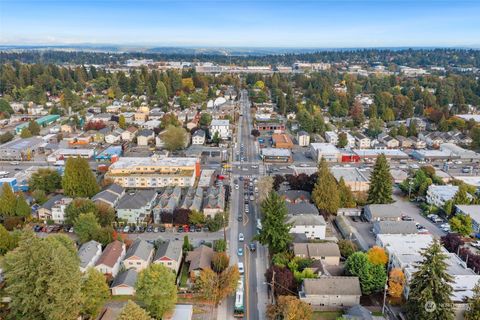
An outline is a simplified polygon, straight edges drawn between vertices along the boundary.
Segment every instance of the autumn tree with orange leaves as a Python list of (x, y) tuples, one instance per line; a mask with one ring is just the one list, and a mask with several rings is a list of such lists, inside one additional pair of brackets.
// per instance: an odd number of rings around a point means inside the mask
[(388, 292), (391, 297), (397, 298), (401, 297), (404, 288), (405, 280), (405, 276), (401, 269), (399, 268), (394, 268), (390, 271), (389, 275), (388, 286)]
[(367, 253), (368, 259), (372, 264), (385, 266), (386, 265), (388, 261), (388, 257), (384, 249), (378, 246), (373, 246)]

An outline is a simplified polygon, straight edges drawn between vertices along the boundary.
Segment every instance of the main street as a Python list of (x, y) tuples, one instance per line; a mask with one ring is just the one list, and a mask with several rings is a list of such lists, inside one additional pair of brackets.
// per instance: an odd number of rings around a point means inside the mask
[[(265, 318), (267, 298), (267, 288), (264, 282), (264, 276), (267, 266), (267, 251), (265, 247), (252, 240), (257, 231), (257, 220), (260, 216), (256, 200), (250, 201), (250, 194), (248, 182), (244, 187), (245, 178), (252, 182), (254, 178), (258, 177), (265, 172), (262, 164), (259, 160), (258, 148), (251, 136), (252, 122), (250, 114), (250, 104), (247, 91), (242, 89), (239, 101), (241, 115), (238, 121), (236, 135), (233, 140), (232, 159), (239, 157), (239, 161), (233, 161), (232, 176), (230, 180), (232, 184), (232, 188), (229, 217), (228, 251), (231, 257), (231, 264), (235, 265), (242, 261), (244, 265), (244, 319), (256, 320)], [(229, 298), (226, 307), (226, 315), (219, 310), (219, 319), (226, 317), (231, 320), (234, 310), (234, 298)], [(255, 252), (249, 251), (249, 245), (253, 241), (258, 246)], [(243, 255), (239, 257), (238, 252), (239, 247), (243, 249)], [(241, 232), (244, 236), (244, 241), (240, 243), (239, 238)], [(248, 213), (245, 212), (245, 206), (248, 206)]]

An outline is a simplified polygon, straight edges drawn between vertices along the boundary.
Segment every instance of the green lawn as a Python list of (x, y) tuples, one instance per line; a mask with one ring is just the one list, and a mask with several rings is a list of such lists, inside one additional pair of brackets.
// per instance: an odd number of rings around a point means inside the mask
[(188, 275), (189, 277), (188, 271), (188, 267), (186, 263), (185, 262), (182, 266), (180, 277), (180, 284), (179, 282), (180, 287), (186, 287), (187, 285)]
[(343, 312), (341, 311), (315, 311), (313, 314), (313, 320), (335, 320), (340, 317), (342, 316)]

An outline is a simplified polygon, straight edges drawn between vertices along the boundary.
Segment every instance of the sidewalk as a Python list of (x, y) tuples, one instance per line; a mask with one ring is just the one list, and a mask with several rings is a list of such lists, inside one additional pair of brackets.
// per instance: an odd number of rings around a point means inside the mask
[(256, 267), (257, 285), (258, 310), (259, 320), (266, 319), (266, 308), (269, 302), (268, 299), (267, 285), (265, 283), (265, 275), (267, 267), (268, 256), (267, 255), (267, 249), (263, 246), (259, 245), (257, 251)]

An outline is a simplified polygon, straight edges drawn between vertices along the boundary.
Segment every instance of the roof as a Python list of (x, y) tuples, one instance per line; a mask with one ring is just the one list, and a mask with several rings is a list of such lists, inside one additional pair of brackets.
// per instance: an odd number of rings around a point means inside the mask
[(397, 207), (393, 205), (389, 204), (371, 204), (364, 207), (369, 210), (373, 218), (378, 217), (401, 217), (402, 211)]
[(156, 190), (150, 189), (145, 190), (137, 190), (133, 193), (127, 193), (121, 198), (116, 207), (117, 210), (133, 209), (140, 209), (146, 206), (150, 203), (156, 198), (157, 194)]
[(160, 166), (165, 167), (180, 167), (195, 166), (198, 158), (190, 157), (175, 157), (155, 156), (150, 157), (121, 157), (114, 163), (108, 168), (113, 169), (123, 169), (134, 168), (138, 166), (143, 166), (156, 167)]
[(432, 235), (428, 234), (378, 234), (377, 237), (377, 244), (385, 248), (389, 253), (404, 254), (412, 254), (417, 253), (421, 250), (426, 248), (430, 246), (433, 241)]
[(335, 166), (330, 168), (330, 171), (337, 181), (339, 181), (343, 176), (343, 179), (347, 182), (368, 182), (369, 180), (358, 168), (352, 167), (343, 167)]
[(195, 131), (193, 135), (193, 137), (199, 136), (200, 137), (205, 137), (206, 134), (204, 130), (200, 129), (196, 131)]
[(139, 131), (137, 135), (140, 136), (149, 137), (153, 135), (154, 135), (154, 131), (153, 131), (149, 129), (144, 129), (140, 131)]
[(284, 157), (291, 157), (291, 152), (289, 149), (279, 148), (262, 148), (261, 151), (262, 156)]
[(311, 143), (310, 145), (313, 149), (319, 153), (324, 154), (339, 154), (340, 152), (337, 147), (332, 144), (328, 143)]
[(375, 233), (380, 234), (416, 234), (418, 231), (416, 227), (416, 223), (413, 221), (375, 221), (374, 224)]
[(215, 126), (229, 126), (229, 120), (213, 119), (211, 122), (210, 127)]
[(293, 245), (294, 255), (302, 255), (310, 258), (311, 257), (326, 256), (333, 257), (331, 256), (337, 257), (341, 256), (339, 248), (337, 243), (332, 242), (324, 242), (320, 243), (294, 243)]
[(467, 214), (468, 215), (474, 220), (478, 222), (480, 222), (480, 205), (456, 205), (457, 210), (461, 211), (463, 214)]
[(40, 207), (44, 209), (51, 210), (53, 206), (54, 206), (56, 202), (61, 200), (64, 196), (60, 194), (52, 197)]
[(113, 267), (116, 263), (120, 257), (122, 253), (124, 244), (121, 242), (117, 240), (115, 240), (115, 241), (107, 245), (105, 249), (96, 264), (96, 266), (103, 264), (104, 265), (111, 267)]
[(129, 269), (125, 271), (118, 274), (114, 279), (112, 283), (111, 288), (112, 288), (116, 287), (120, 285), (125, 285), (131, 287), (135, 287), (135, 286), (137, 279), (138, 273), (134, 270), (136, 269)]
[(154, 249), (153, 245), (139, 238), (137, 238), (132, 244), (129, 248), (126, 253), (125, 259), (127, 259), (133, 257), (137, 257), (147, 262), (151, 254)]
[(311, 197), (309, 192), (302, 190), (287, 190), (283, 191), (279, 191), (278, 194), (286, 198), (294, 201), (300, 198), (310, 201)]
[(308, 214), (301, 214), (297, 215), (289, 215), (288, 220), (287, 218), (287, 223), (292, 224), (295, 226), (300, 225), (307, 225), (312, 226), (326, 225), (324, 217), (320, 215)]
[(101, 250), (101, 244), (96, 241), (92, 240), (83, 244), (79, 249), (77, 254), (79, 258), (80, 262), (80, 267), (84, 268), (92, 261), (93, 257), (97, 254), (99, 245), (100, 247), (100, 252)]
[(154, 259), (154, 261), (158, 260), (161, 258), (166, 257), (172, 260), (174, 260), (179, 262), (181, 260), (182, 250), (182, 243), (178, 241), (165, 241), (167, 242), (160, 243), (158, 246)]
[(303, 215), (301, 214), (310, 215), (319, 215), (319, 211), (318, 210), (313, 204), (305, 202), (293, 203), (291, 203), (287, 202), (286, 205), (288, 212), (289, 215)]
[(29, 149), (34, 148), (44, 143), (43, 139), (38, 137), (29, 137), (31, 138), (18, 139), (10, 141), (1, 145), (0, 144), (0, 149), (13, 149), (19, 151), (23, 151)]
[(303, 279), (303, 285), (304, 293), (307, 295), (356, 295), (361, 296), (360, 282), (358, 277), (330, 276), (328, 277), (322, 277), (314, 279)]
[(187, 262), (190, 262), (189, 272), (193, 271), (194, 270), (201, 269), (210, 268), (211, 264), (211, 260), (213, 256), (214, 252), (215, 251), (211, 248), (204, 245), (201, 245), (201, 246), (197, 248), (192, 251), (188, 252), (186, 259)]

